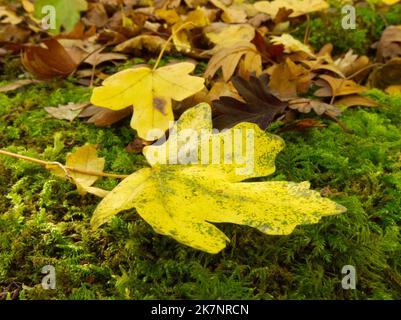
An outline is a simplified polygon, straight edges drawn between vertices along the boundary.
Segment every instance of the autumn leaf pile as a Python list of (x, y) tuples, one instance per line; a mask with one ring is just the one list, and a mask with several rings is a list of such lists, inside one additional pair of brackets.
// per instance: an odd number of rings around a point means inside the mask
[[(325, 127), (319, 116), (335, 121), (347, 131), (340, 118), (342, 112), (352, 106), (379, 107), (364, 94), (370, 87), (380, 88), (390, 93), (401, 92), (401, 26), (389, 26), (383, 33), (379, 42), (375, 43), (376, 57), (360, 56), (351, 50), (335, 57), (330, 42), (321, 48), (312, 48), (308, 43), (308, 27), (304, 39), (293, 37), (294, 28), (308, 21), (313, 13), (330, 10), (328, 2), (323, 0), (244, 1), (226, 0), (105, 0), (97, 1), (75, 0), (23, 0), (19, 3), (0, 6), (0, 62), (12, 55), (19, 55), (26, 72), (24, 78), (0, 88), (0, 92), (7, 92), (42, 81), (67, 78), (79, 85), (94, 87), (91, 101), (77, 105), (72, 104), (46, 108), (50, 116), (71, 121), (81, 117), (98, 126), (112, 125), (127, 117), (131, 117), (131, 126), (137, 133), (138, 151), (143, 153), (151, 167), (140, 170), (127, 177), (110, 193), (93, 186), (98, 178), (104, 175), (104, 160), (97, 157), (95, 146), (85, 145), (69, 156), (65, 165), (50, 163), (46, 167), (56, 175), (74, 182), (81, 194), (91, 193), (104, 198), (94, 213), (92, 224), (95, 228), (110, 220), (113, 215), (132, 208), (159, 233), (170, 236), (187, 245), (212, 253), (220, 252), (229, 240), (213, 223), (232, 223), (251, 226), (267, 234), (288, 235), (298, 224), (317, 223), (321, 217), (344, 212), (345, 208), (309, 189), (309, 183), (275, 182), (242, 182), (247, 179), (268, 176), (275, 171), (274, 159), (285, 145), (281, 138), (264, 132), (274, 123), (280, 124), (282, 131), (291, 130), (303, 131), (313, 127)], [(216, 139), (224, 146), (224, 135), (237, 129), (252, 130), (256, 134), (253, 148), (255, 168), (252, 174), (237, 176), (238, 164), (201, 165), (195, 162), (174, 164), (158, 163), (150, 154), (167, 148), (174, 141), (184, 144), (184, 129), (209, 132), (203, 146)], [(43, 9), (49, 7), (54, 8), (57, 18), (51, 27), (51, 19)], [(169, 140), (161, 144), (151, 144), (170, 129)], [(201, 152), (202, 143), (185, 146), (197, 154)], [(212, 128), (228, 130), (214, 134)], [(383, 6), (388, 6), (397, 1), (384, 1)]]

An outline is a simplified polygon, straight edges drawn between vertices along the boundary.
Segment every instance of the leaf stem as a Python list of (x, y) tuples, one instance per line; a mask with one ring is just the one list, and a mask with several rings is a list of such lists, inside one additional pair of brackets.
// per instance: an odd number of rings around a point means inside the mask
[(167, 47), (172, 40), (174, 36), (184, 28), (188, 26), (189, 25), (195, 25), (194, 23), (189, 21), (184, 23), (173, 32), (172, 33), (164, 45), (153, 68), (153, 70), (154, 72), (157, 68), (162, 58)]
[(128, 175), (113, 174), (113, 173), (98, 172), (87, 170), (80, 169), (62, 165), (61, 163), (57, 162), (53, 162), (45, 161), (38, 159), (18, 154), (0, 149), (0, 154), (14, 158), (27, 161), (38, 164), (42, 166), (47, 167), (53, 165), (57, 165), (64, 171), (68, 173), (70, 171), (83, 174), (102, 177), (108, 177), (120, 179), (124, 179), (128, 177)]

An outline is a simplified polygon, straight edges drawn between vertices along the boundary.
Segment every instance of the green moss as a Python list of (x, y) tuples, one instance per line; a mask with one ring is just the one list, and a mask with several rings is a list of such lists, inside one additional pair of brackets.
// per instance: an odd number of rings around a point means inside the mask
[[(367, 94), (381, 103), (381, 108), (347, 110), (341, 119), (353, 133), (347, 133), (331, 121), (326, 129), (314, 129), (304, 133), (285, 133), (286, 147), (277, 160), (277, 173), (268, 179), (274, 180), (311, 181), (312, 187), (349, 208), (346, 214), (323, 219), (319, 224), (298, 227), (292, 235), (280, 237), (268, 236), (246, 227), (223, 224), (219, 225), (231, 240), (230, 246), (219, 255), (210, 255), (184, 246), (169, 238), (157, 234), (131, 210), (113, 218), (111, 222), (96, 232), (90, 231), (89, 220), (99, 200), (93, 196), (81, 197), (70, 183), (55, 177), (37, 165), (3, 157), (0, 160), (0, 192), (4, 195), (0, 200), (0, 289), (14, 282), (23, 288), (19, 297), (26, 299), (154, 299), (180, 298), (201, 299), (300, 299), (308, 298), (333, 299), (401, 298), (401, 238), (400, 234), (401, 182), (401, 97), (387, 95), (376, 89)], [(130, 173), (145, 165), (143, 157), (126, 153), (124, 148), (135, 136), (128, 124), (99, 129), (78, 120), (71, 123), (50, 118), (43, 110), (43, 106), (86, 100), (91, 91), (66, 84), (53, 91), (58, 84), (41, 84), (21, 89), (10, 95), (0, 95), (0, 147), (24, 154), (54, 161), (64, 161), (67, 153), (86, 143), (99, 144), (99, 155), (106, 158), (108, 172)], [(41, 268), (47, 264), (55, 265), (57, 275), (57, 290), (44, 290), (41, 286)], [(348, 264), (355, 265), (357, 273), (357, 290), (345, 290), (341, 289), (342, 267)], [(102, 179), (97, 185), (111, 190), (119, 182), (114, 179)], [(280, 127), (272, 127), (273, 132)]]
[[(333, 44), (335, 54), (341, 54), (346, 52), (350, 49), (353, 49), (355, 53), (361, 54), (365, 54), (369, 52), (372, 44), (379, 39), (384, 29), (389, 25), (394, 25), (399, 24), (401, 13), (401, 4), (395, 5), (378, 12), (376, 8), (371, 7), (367, 5), (356, 5), (356, 28), (345, 30), (342, 26), (342, 21), (345, 14), (341, 13), (342, 5), (333, 0), (331, 12), (320, 13), (314, 14), (309, 23), (310, 33), (309, 43), (317, 50), (324, 46), (327, 42)], [(302, 40), (309, 22), (305, 22), (298, 26), (294, 35)]]

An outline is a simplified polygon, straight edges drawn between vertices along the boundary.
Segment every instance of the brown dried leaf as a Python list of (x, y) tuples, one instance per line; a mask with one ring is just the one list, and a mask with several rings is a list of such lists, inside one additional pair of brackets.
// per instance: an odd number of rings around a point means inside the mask
[(89, 103), (81, 103), (77, 104), (73, 103), (70, 103), (66, 105), (60, 105), (57, 107), (46, 107), (44, 108), (46, 112), (47, 112), (53, 117), (57, 119), (63, 120), (67, 120), (71, 122), (77, 117), (88, 104)]
[(401, 85), (401, 58), (393, 58), (383, 65), (377, 68), (370, 74), (369, 79), (369, 86), (375, 88), (384, 89), (390, 86), (395, 85)]
[[(351, 80), (335, 78), (331, 76), (327, 75), (320, 75), (319, 78), (328, 84), (330, 90), (326, 87), (318, 90), (313, 94), (318, 97), (340, 96), (353, 94), (357, 94), (367, 91), (366, 87), (362, 86)], [(321, 84), (322, 82), (317, 81), (316, 84)]]
[(206, 70), (204, 76), (206, 78), (212, 78), (221, 67), (223, 73), (223, 77), (224, 81), (228, 81), (234, 73), (242, 57), (244, 57), (244, 63), (246, 64), (246, 68), (249, 73), (255, 72), (257, 75), (261, 73), (261, 69), (262, 65), (261, 57), (259, 53), (254, 45), (248, 42), (238, 42), (235, 46), (228, 48), (223, 48), (213, 55), (209, 62)]
[(383, 32), (381, 36), (380, 40), (377, 45), (377, 57), (379, 61), (387, 60), (401, 55), (401, 26), (388, 26)]
[(381, 106), (377, 102), (367, 97), (362, 96), (358, 95), (348, 95), (350, 96), (343, 97), (340, 99), (336, 100), (335, 105), (348, 107), (355, 106), (376, 107)]
[(313, 128), (324, 128), (328, 126), (326, 125), (320, 121), (312, 118), (305, 118), (307, 119), (303, 119), (297, 120), (285, 126), (284, 128), (280, 129), (280, 132), (294, 131), (303, 132), (306, 130)]
[(87, 123), (91, 123), (99, 127), (105, 127), (114, 124), (131, 115), (132, 113), (132, 108), (130, 107), (121, 110), (117, 110), (117, 111), (91, 105), (81, 112), (79, 116), (81, 118), (89, 118)]
[(295, 99), (290, 101), (289, 104), (289, 108), (295, 110), (296, 110), (301, 113), (309, 113), (313, 110), (316, 114), (320, 115), (325, 114), (323, 113), (329, 114), (335, 117), (339, 116), (341, 113), (341, 109), (333, 105), (325, 103), (319, 100), (315, 100), (304, 98), (298, 98), (300, 99)]
[[(166, 44), (166, 40), (159, 36), (153, 35), (149, 35), (143, 34), (145, 35), (140, 35), (124, 42), (115, 47), (113, 51), (118, 52), (139, 52), (145, 49), (150, 52), (159, 52)], [(169, 43), (166, 48), (166, 52), (170, 52), (172, 49), (171, 43)]]
[(25, 80), (19, 80), (4, 86), (1, 86), (0, 89), (0, 93), (2, 93), (12, 91), (30, 84), (36, 84), (41, 82), (42, 81), (27, 79), (23, 79)]
[(258, 78), (251, 76), (249, 81), (239, 77), (235, 77), (231, 80), (243, 100), (243, 102), (230, 96), (222, 96), (217, 100), (213, 101), (213, 105), (217, 114), (213, 121), (215, 127), (221, 129), (230, 128), (241, 122), (249, 122), (256, 123), (261, 129), (266, 129), (268, 125), (279, 117), (287, 107), (287, 103), (280, 100), (273, 95), (268, 89), (268, 75), (263, 74)]
[(338, 59), (334, 61), (334, 65), (338, 67), (342, 74), (346, 76), (347, 77), (356, 73), (364, 68), (369, 65), (370, 59), (366, 56), (359, 56), (355, 54), (353, 54), (353, 50), (351, 48), (343, 57)]
[(56, 39), (43, 40), (43, 42), (47, 48), (39, 46), (25, 46), (22, 53), (22, 63), (26, 69), (36, 77), (44, 80), (53, 78), (58, 76), (65, 77), (72, 73), (77, 68), (77, 64), (60, 43)]
[(280, 99), (289, 100), (293, 98), (297, 97), (298, 93), (306, 92), (309, 88), (312, 80), (315, 74), (306, 69), (301, 65), (294, 63), (291, 59), (287, 58), (283, 63), (273, 65), (272, 67), (267, 70), (270, 75), (269, 87), (276, 96), (280, 97)]

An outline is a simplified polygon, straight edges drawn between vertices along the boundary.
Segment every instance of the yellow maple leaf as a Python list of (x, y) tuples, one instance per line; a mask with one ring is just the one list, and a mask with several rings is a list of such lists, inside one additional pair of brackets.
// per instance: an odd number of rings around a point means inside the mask
[(174, 119), (172, 108), (172, 100), (181, 101), (203, 89), (204, 85), (204, 79), (199, 77), (191, 76), (188, 74), (193, 71), (196, 66), (191, 63), (184, 62), (176, 64), (170, 65), (153, 70), (147, 67), (142, 66), (135, 68), (124, 70), (111, 76), (104, 81), (102, 86), (94, 89), (91, 99), (91, 103), (95, 105), (115, 110), (123, 109), (129, 106), (134, 106), (134, 111), (131, 126), (137, 130), (139, 137), (150, 141), (159, 138), (167, 130)]
[(180, 17), (174, 9), (159, 9), (155, 11), (156, 15), (165, 20), (167, 23), (172, 25), (171, 29), (172, 33), (172, 38), (175, 48), (179, 51), (186, 52), (190, 52), (192, 48), (190, 43), (188, 31), (198, 27), (204, 27), (210, 24), (209, 20), (203, 10), (198, 7), (197, 9), (190, 11), (185, 18)]
[(397, 3), (401, 0), (382, 0), (382, 2), (388, 5), (392, 5)]
[(259, 1), (254, 4), (254, 7), (259, 11), (270, 15), (275, 18), (280, 8), (292, 9), (294, 11), (290, 15), (291, 18), (300, 16), (309, 13), (323, 10), (329, 8), (329, 6), (327, 2), (323, 0), (276, 0), (272, 1)]
[(99, 175), (84, 173), (85, 172), (102, 173), (105, 165), (105, 159), (97, 157), (97, 152), (95, 146), (91, 145), (86, 145), (79, 148), (74, 152), (68, 155), (66, 161), (66, 165), (62, 167), (62, 166), (55, 164), (51, 164), (47, 165), (47, 169), (51, 171), (55, 175), (64, 178), (66, 178), (76, 184), (78, 191), (81, 195), (85, 195), (86, 193), (90, 193), (100, 197), (105, 197), (108, 193), (108, 191), (91, 186), (99, 179)]
[[(144, 153), (152, 167), (139, 170), (124, 180), (101, 201), (94, 214), (91, 223), (94, 230), (121, 211), (136, 208), (138, 214), (152, 226), (156, 232), (169, 236), (186, 245), (211, 253), (217, 253), (224, 249), (229, 239), (212, 223), (232, 223), (254, 227), (266, 234), (277, 235), (285, 235), (291, 233), (298, 224), (317, 223), (321, 217), (341, 213), (347, 209), (326, 198), (322, 198), (318, 192), (309, 190), (309, 182), (296, 183), (283, 181), (253, 182), (238, 182), (252, 177), (269, 175), (275, 171), (274, 161), (277, 154), (284, 146), (283, 140), (277, 136), (267, 134), (254, 124), (242, 123), (231, 129), (217, 134), (212, 134), (211, 109), (208, 104), (203, 103), (186, 111), (174, 126), (169, 139), (164, 145), (146, 147)], [(169, 153), (166, 163), (166, 151), (175, 149), (195, 157), (185, 157), (176, 163)], [(199, 140), (188, 140), (190, 130), (204, 137)], [(240, 141), (227, 139), (239, 131)], [(243, 161), (244, 150), (251, 151), (252, 156)], [(252, 164), (253, 171), (240, 170)], [(251, 140), (255, 142), (250, 147), (246, 142)], [(243, 145), (235, 152), (235, 146)], [(204, 160), (215, 160), (210, 163)], [(234, 151), (229, 149), (234, 145)]]

